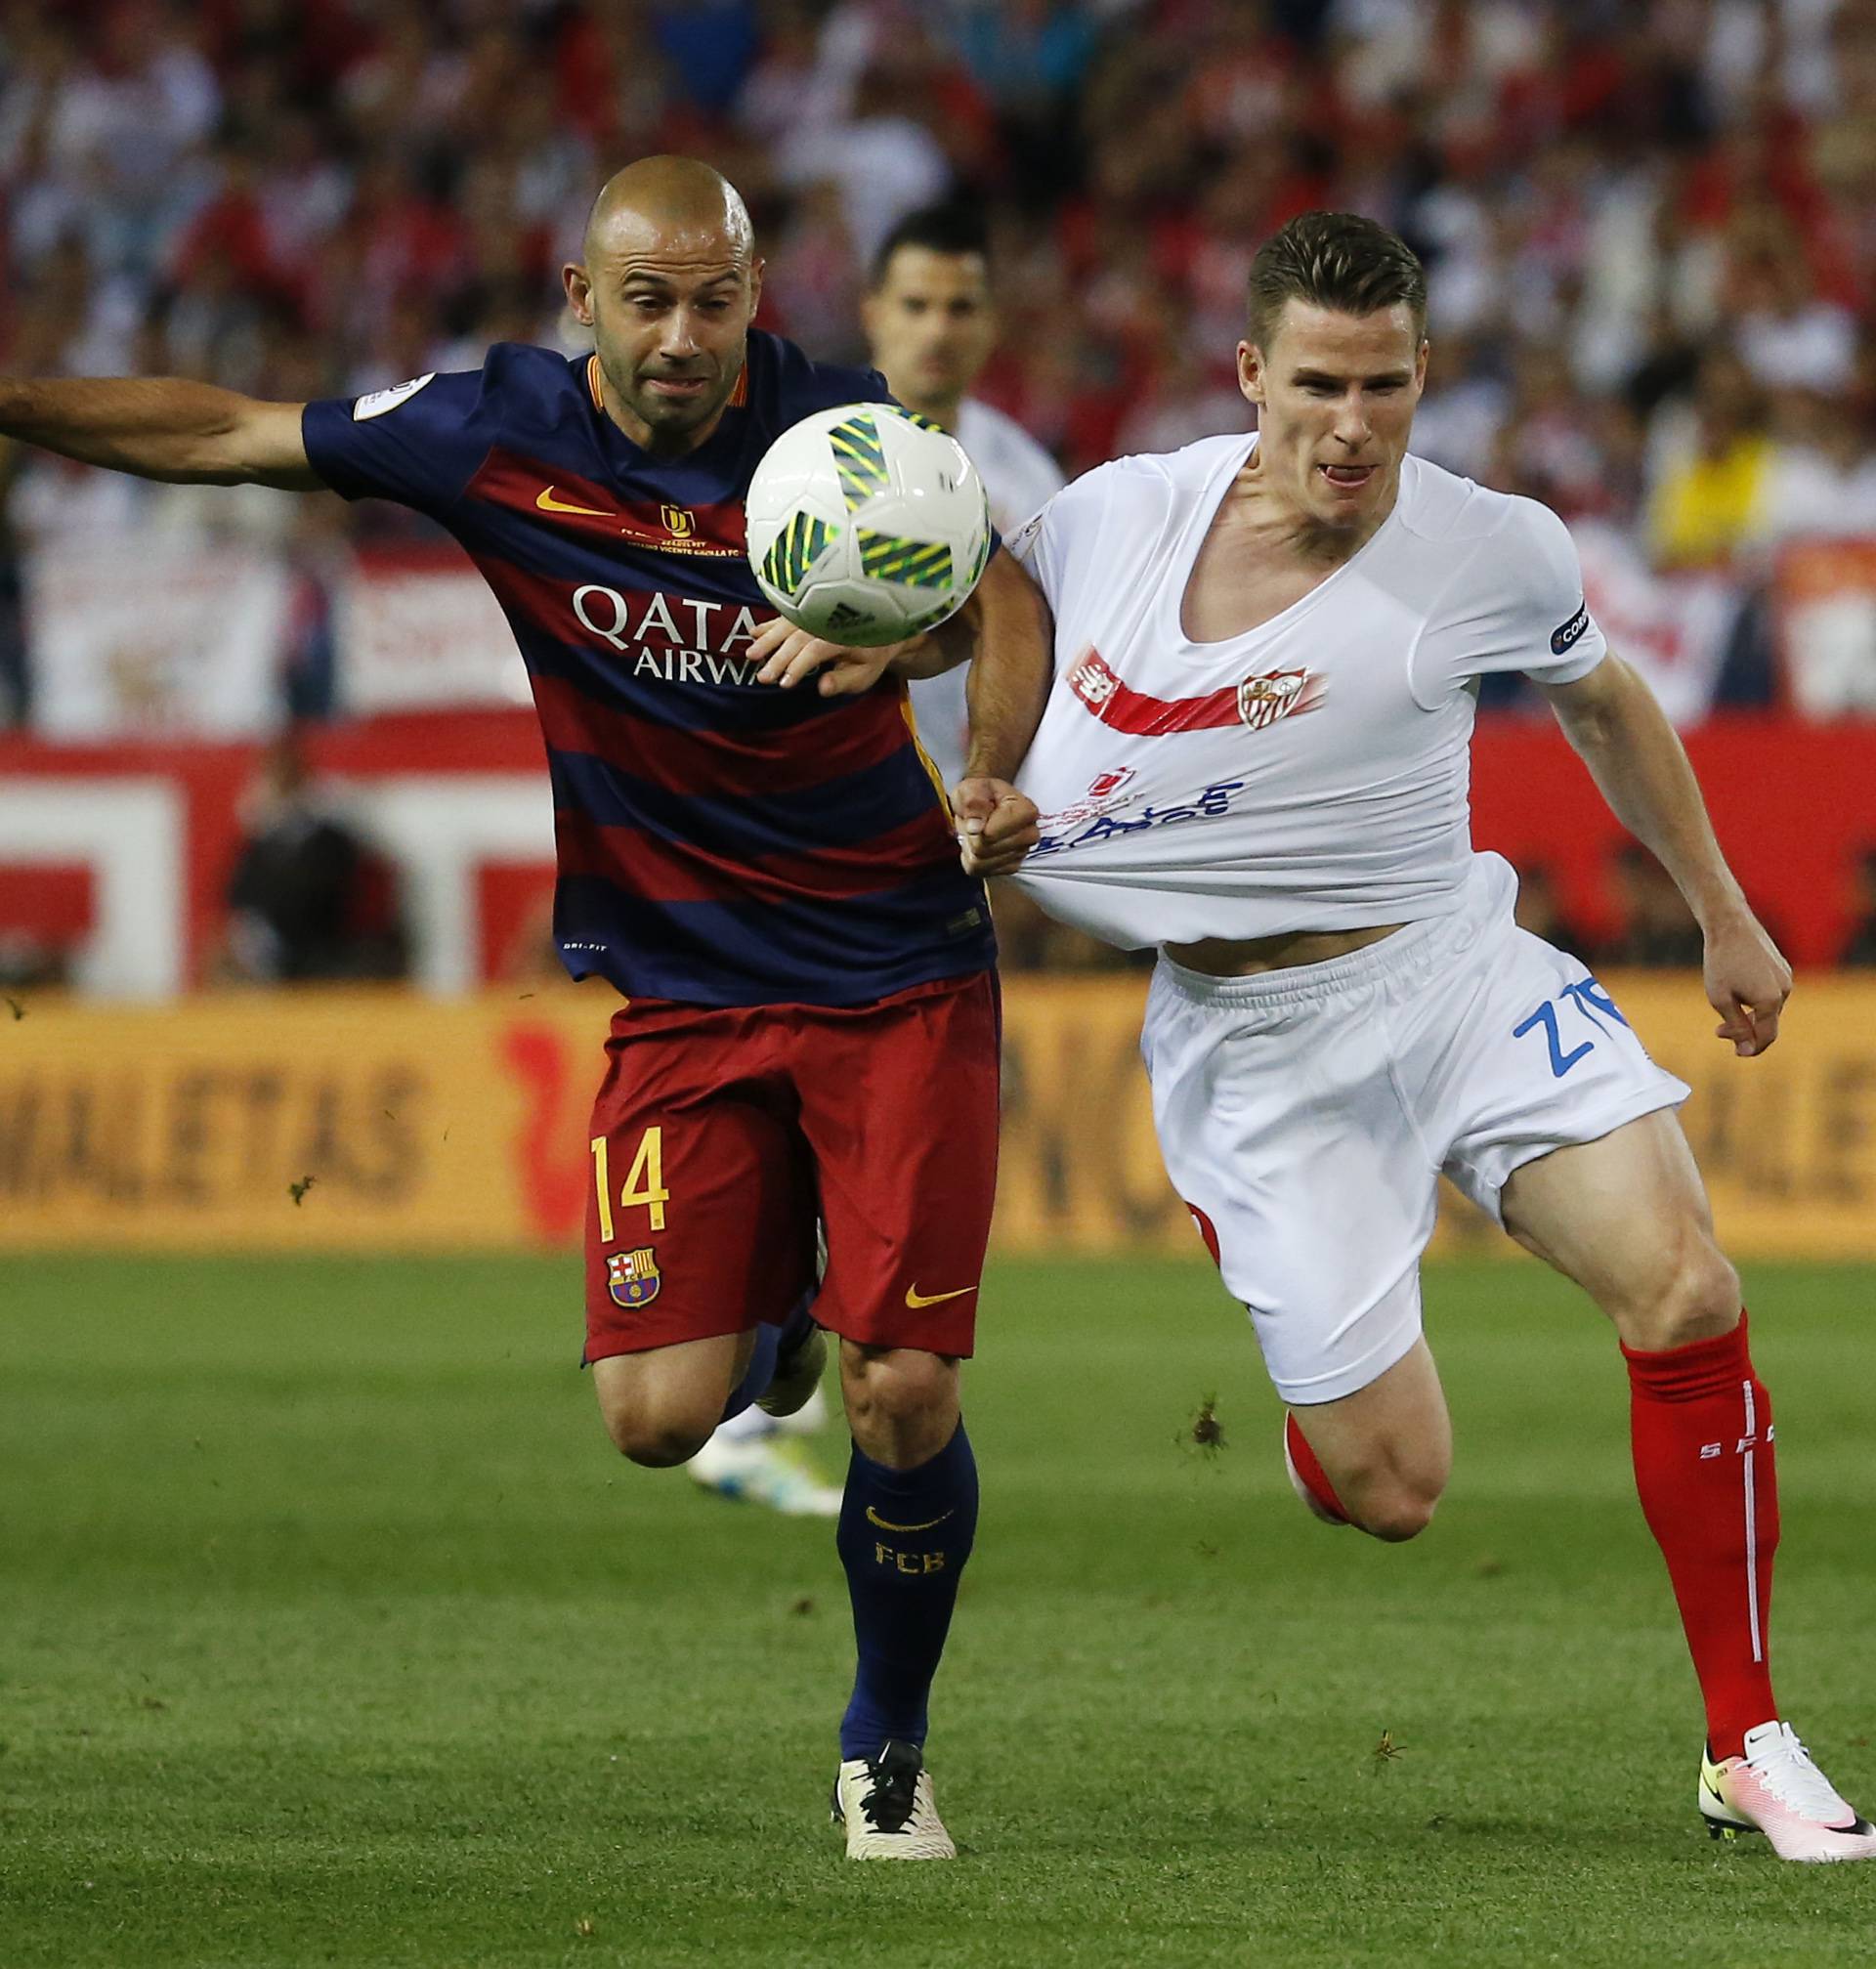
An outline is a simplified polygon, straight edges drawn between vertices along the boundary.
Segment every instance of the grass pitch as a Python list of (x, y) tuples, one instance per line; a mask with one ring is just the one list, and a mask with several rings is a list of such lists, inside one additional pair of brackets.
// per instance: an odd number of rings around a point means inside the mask
[[(1663, 1572), (1631, 1495), (1620, 1360), (1595, 1313), (1532, 1264), (1433, 1271), (1427, 1298), (1459, 1434), (1454, 1486), (1431, 1532), (1400, 1550), (1317, 1526), (1287, 1492), (1270, 1396), (1243, 1323), (1202, 1266), (1002, 1265), (990, 1283), (966, 1402), (985, 1481), (982, 1528), (933, 1711), (932, 1767), (962, 1858), (956, 1866), (851, 1867), (824, 1817), (850, 1641), (830, 1530), (730, 1506), (611, 1455), (577, 1372), (577, 1277), (569, 1263), (159, 1263), (11, 1261), (0, 1275), (0, 1958), (9, 1968), (632, 1965), (1452, 1964), (1815, 1965), (1876, 1955), (1876, 1867), (1784, 1868), (1758, 1842), (1713, 1847), (1692, 1815), (1700, 1714)], [(1842, 1788), (1876, 1809), (1869, 1484), (1876, 1381), (1868, 1272), (1776, 1269), (1749, 1278), (1758, 1363), (1776, 1398), (1785, 1529), (1774, 1630), (1785, 1702)], [(1195, 1446), (1193, 1417), (1215, 1393), (1224, 1446)]]

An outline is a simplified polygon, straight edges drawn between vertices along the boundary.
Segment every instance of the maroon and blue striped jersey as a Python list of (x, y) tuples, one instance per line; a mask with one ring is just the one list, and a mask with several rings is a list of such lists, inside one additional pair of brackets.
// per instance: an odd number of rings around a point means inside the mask
[(600, 407), (597, 361), (511, 343), (493, 346), (480, 371), (435, 375), (368, 396), (308, 404), (302, 429), (312, 467), (342, 495), (392, 499), (430, 515), (461, 542), (501, 604), (526, 661), (547, 749), (558, 837), (555, 940), (573, 976), (605, 975), (623, 995), (709, 1005), (855, 1005), (992, 964), (996, 952), (983, 886), (962, 873), (943, 792), (917, 745), (904, 685), (890, 675), (862, 696), (823, 699), (810, 684), (788, 692), (756, 683), (746, 646), (771, 616), (746, 559), (744, 499), (755, 467), (778, 433), (814, 410), (851, 401), (890, 401), (876, 373), (815, 364), (789, 342), (755, 331), (731, 404), (707, 442), (681, 459), (658, 459), (633, 444)]

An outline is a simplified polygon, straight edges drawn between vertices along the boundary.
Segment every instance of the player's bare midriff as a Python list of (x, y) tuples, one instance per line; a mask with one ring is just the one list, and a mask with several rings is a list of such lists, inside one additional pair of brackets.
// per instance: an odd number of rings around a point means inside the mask
[(1167, 944), (1165, 952), (1173, 963), (1208, 974), (1222, 977), (1245, 976), (1272, 970), (1331, 961), (1383, 940), (1406, 925), (1390, 924), (1342, 931), (1298, 931), (1255, 939), (1205, 939), (1187, 944)]

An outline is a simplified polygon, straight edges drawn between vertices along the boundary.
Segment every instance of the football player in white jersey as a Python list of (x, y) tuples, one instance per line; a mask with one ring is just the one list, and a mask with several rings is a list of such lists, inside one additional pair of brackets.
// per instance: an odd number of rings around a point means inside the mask
[(1674, 1111), (1688, 1090), (1656, 1066), (1584, 964), (1513, 924), (1514, 874), (1469, 841), (1469, 749), (1477, 677), (1510, 668), (1534, 677), (1616, 815), (1666, 866), (1700, 922), (1719, 1037), (1749, 1058), (1772, 1045), (1792, 976), (1724, 862), (1684, 751), (1653, 698), (1589, 618), (1570, 536), (1542, 505), (1484, 490), (1407, 453), (1428, 362), (1425, 275), (1404, 242), (1365, 218), (1313, 212), (1290, 224), (1257, 255), (1238, 374), (1260, 430), (1102, 466), (1064, 490), (1012, 542), (1054, 612), (1053, 651), (1005, 640), (974, 664), (970, 769), (958, 796), (967, 850), (992, 806), (988, 776), (1016, 779), (1041, 811), (1041, 841), (1017, 877), (1050, 912), (1123, 946), (1161, 946), (1143, 1035), (1157, 1128), (1168, 1170), (1253, 1323), (1288, 1413), (1284, 1450), (1297, 1490), (1319, 1517), (1398, 1541), (1426, 1527), (1449, 1474), (1449, 1416), (1421, 1326), (1419, 1275), (1441, 1170), (1526, 1247), (1581, 1285), (1612, 1320), (1629, 1369), (1635, 1477), (1677, 1598), (1708, 1714), (1697, 1804), (1715, 1835), (1757, 1827), (1788, 1861), (1876, 1857), (1876, 1832), (1825, 1780), (1776, 1707), (1767, 1662), (1769, 1588), (1778, 1527), (1770, 1404), (1752, 1368), (1736, 1274), (1716, 1244), (1703, 1186)]
[[(956, 435), (982, 477), (994, 525), (1008, 536), (1063, 486), (1062, 475), (1048, 452), (1006, 413), (966, 394), (986, 366), (998, 337), (998, 324), (990, 279), (989, 238), (982, 216), (966, 206), (951, 205), (916, 210), (893, 227), (875, 255), (862, 316), (874, 364), (899, 403)], [(920, 738), (948, 787), (962, 778), (966, 733), (966, 669), (962, 666), (910, 683)]]

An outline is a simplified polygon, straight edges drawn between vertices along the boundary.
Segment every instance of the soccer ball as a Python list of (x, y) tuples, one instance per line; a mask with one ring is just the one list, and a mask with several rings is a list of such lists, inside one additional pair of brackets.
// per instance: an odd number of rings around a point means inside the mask
[(988, 560), (992, 530), (983, 484), (960, 446), (937, 424), (894, 406), (863, 402), (814, 412), (781, 434), (755, 470), (746, 502), (748, 559), (763, 594), (789, 621), (831, 642), (871, 649), (911, 637), (947, 620), (967, 600)]

